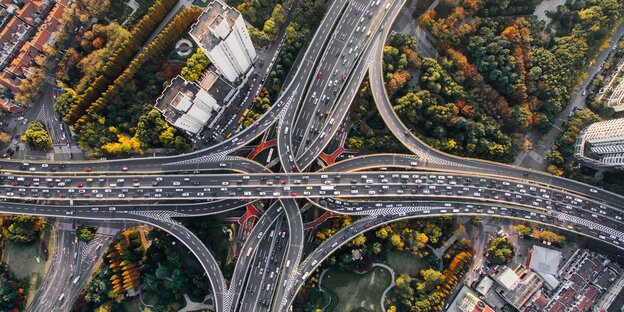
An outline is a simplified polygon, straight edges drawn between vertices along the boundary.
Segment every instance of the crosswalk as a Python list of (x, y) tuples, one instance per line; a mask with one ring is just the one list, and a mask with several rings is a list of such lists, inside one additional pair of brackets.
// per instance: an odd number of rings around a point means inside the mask
[(144, 210), (137, 210), (135, 211), (131, 211), (127, 213), (131, 214), (140, 215), (148, 218), (157, 220), (168, 223), (176, 222), (170, 218), (175, 217), (185, 217), (189, 215), (173, 211), (155, 210), (146, 211)]
[(180, 161), (166, 164), (167, 165), (173, 166), (178, 165), (187, 165), (200, 164), (214, 162), (222, 161), (222, 160), (226, 159), (227, 155), (233, 151), (234, 150), (226, 150), (228, 151), (224, 151), (217, 153), (211, 154), (203, 156), (185, 160)]
[(598, 223), (585, 219), (574, 216), (569, 214), (558, 212), (553, 212), (552, 216), (557, 218), (562, 221), (570, 222), (582, 225), (589, 228), (594, 229), (607, 234), (614, 237), (618, 238), (620, 241), (624, 241), (624, 233)]

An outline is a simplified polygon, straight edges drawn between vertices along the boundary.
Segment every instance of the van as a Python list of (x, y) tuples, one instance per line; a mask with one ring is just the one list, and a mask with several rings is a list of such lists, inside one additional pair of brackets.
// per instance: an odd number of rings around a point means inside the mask
[(289, 127), (286, 127), (284, 131), (284, 134), (287, 135), (288, 133)]
[[(352, 54), (353, 50), (353, 48), (349, 48), (351, 49), (349, 50), (348, 54)], [(358, 29), (359, 31), (359, 26)]]

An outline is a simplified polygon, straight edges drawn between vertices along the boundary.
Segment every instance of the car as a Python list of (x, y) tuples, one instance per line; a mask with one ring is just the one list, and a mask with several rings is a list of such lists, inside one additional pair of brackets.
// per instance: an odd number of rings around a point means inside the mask
[(92, 171), (92, 167), (85, 167), (84, 170), (86, 172), (91, 172)]
[(317, 79), (320, 79), (322, 75), (322, 73), (320, 70), (317, 74)]
[(296, 192), (291, 192), (291, 194), (290, 195), (294, 197), (298, 195), (297, 194)]
[(128, 166), (122, 166), (121, 169), (121, 171), (128, 171), (129, 170)]
[(76, 186), (80, 188), (84, 187), (84, 184), (82, 183), (77, 183)]
[(125, 196), (125, 194), (121, 193), (122, 194), (118, 194), (119, 199), (120, 198), (124, 198)]
[(594, 193), (598, 193), (598, 191), (596, 189), (590, 188), (590, 192)]

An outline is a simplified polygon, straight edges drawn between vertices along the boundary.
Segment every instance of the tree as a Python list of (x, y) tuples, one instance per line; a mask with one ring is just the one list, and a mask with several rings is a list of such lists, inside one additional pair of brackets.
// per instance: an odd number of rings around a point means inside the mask
[(4, 132), (0, 132), (0, 143), (2, 144), (6, 144), (10, 142), (12, 138), (11, 137), (10, 135)]
[(35, 241), (39, 234), (41, 230), (42, 225), (41, 221), (39, 217), (31, 216), (26, 216), (18, 215), (13, 217), (12, 222), (8, 229), (7, 239), (14, 242), (21, 244), (29, 244)]
[(373, 242), (372, 250), (375, 255), (380, 254), (382, 251), (382, 247), (381, 243), (377, 242), (375, 242), (374, 244)]
[(403, 250), (405, 245), (402, 239), (399, 235), (395, 234), (391, 234), (393, 235), (390, 238), (391, 244), (399, 250)]
[(366, 237), (362, 234), (357, 236), (352, 240), (352, 244), (355, 246), (360, 246), (360, 247), (365, 245), (366, 241)]
[(22, 141), (32, 147), (39, 149), (45, 149), (50, 148), (52, 144), (51, 139), (45, 125), (39, 120), (30, 122), (25, 132), (25, 135), (22, 136)]
[(421, 292), (434, 290), (439, 285), (443, 282), (444, 278), (442, 273), (434, 269), (430, 268), (426, 269), (420, 271), (420, 274), (423, 279), (423, 282), (419, 283), (417, 289)]
[(210, 61), (201, 48), (197, 48), (196, 52), (187, 59), (187, 64), (182, 70), (180, 75), (188, 81), (195, 82), (202, 78), (206, 70), (210, 64)]
[(532, 228), (530, 227), (528, 227), (522, 224), (519, 224), (515, 226), (515, 229), (521, 237), (531, 236), (533, 232)]
[(558, 235), (551, 231), (545, 230), (539, 233), (539, 238), (542, 240), (549, 242), (559, 244), (561, 244), (565, 241), (565, 237), (563, 236)]
[(513, 247), (507, 238), (498, 237), (493, 239), (489, 248), (489, 255), (490, 261), (494, 264), (502, 264), (506, 263), (510, 260), (513, 255)]
[(85, 226), (82, 226), (78, 227), (77, 232), (79, 240), (86, 242), (89, 242), (95, 238), (95, 228)]
[(271, 40), (270, 41), (269, 35), (268, 35), (263, 31), (256, 28), (252, 26), (248, 26), (247, 29), (250, 37), (252, 41), (255, 45), (259, 47), (263, 47), (269, 44)]

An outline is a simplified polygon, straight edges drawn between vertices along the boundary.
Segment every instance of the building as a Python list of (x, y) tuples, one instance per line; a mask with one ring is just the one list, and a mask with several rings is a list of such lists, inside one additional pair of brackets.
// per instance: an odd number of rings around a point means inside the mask
[(529, 265), (529, 268), (535, 271), (535, 272), (553, 275), (557, 275), (559, 264), (561, 260), (562, 256), (560, 251), (555, 250), (543, 247), (538, 245), (534, 245)]
[[(14, 15), (2, 29), (0, 34), (0, 68), (4, 68), (0, 74), (0, 84), (14, 93), (18, 93), (21, 80), (29, 77), (29, 71), (32, 66), (40, 66), (35, 61), (36, 57), (43, 54), (44, 46), (53, 42), (60, 27), (63, 14), (71, 0), (59, 0), (55, 2), (30, 0), (25, 3), (22, 8), (16, 9), (16, 5), (6, 5), (7, 8), (11, 8)], [(49, 9), (49, 3), (54, 3), (53, 7)]]
[(540, 295), (540, 290), (543, 284), (543, 282), (539, 276), (534, 272), (525, 268), (519, 267), (516, 272), (508, 268), (499, 274), (495, 279), (501, 285), (496, 289), (496, 293), (512, 306), (519, 310), (527, 304), (532, 302), (531, 299)]
[(197, 44), (203, 50), (214, 65), (219, 71), (223, 75), (232, 83), (239, 82), (249, 76), (253, 70), (253, 63), (257, 57), (254, 47), (247, 31), (245, 22), (241, 14), (235, 9), (228, 6), (219, 0), (215, 0), (207, 6), (206, 10), (200, 15), (196, 23), (191, 27), (190, 35)]
[(172, 125), (191, 134), (198, 134), (210, 121), (215, 119), (221, 110), (221, 103), (227, 102), (227, 98), (230, 98), (233, 90), (226, 82), (214, 75), (207, 75), (210, 80), (207, 88), (202, 87), (205, 83), (206, 79), (203, 80), (201, 85), (186, 80), (180, 76), (175, 77), (157, 100), (155, 107), (162, 113), (166, 121)]
[(624, 169), (624, 117), (619, 119), (597, 122), (591, 125), (582, 131), (577, 139), (575, 147), (575, 156), (578, 160), (593, 166), (601, 168), (605, 168)]
[(495, 275), (495, 279), (499, 284), (499, 285), (503, 287), (507, 290), (510, 291), (514, 289), (517, 285), (519, 280), (519, 276), (511, 269), (507, 266), (501, 273), (496, 276)]
[(479, 299), (478, 294), (474, 293), (471, 289), (464, 285), (459, 291), (455, 297), (452, 303), (450, 303), (445, 311), (448, 312), (494, 312), (495, 310), (483, 301)]

